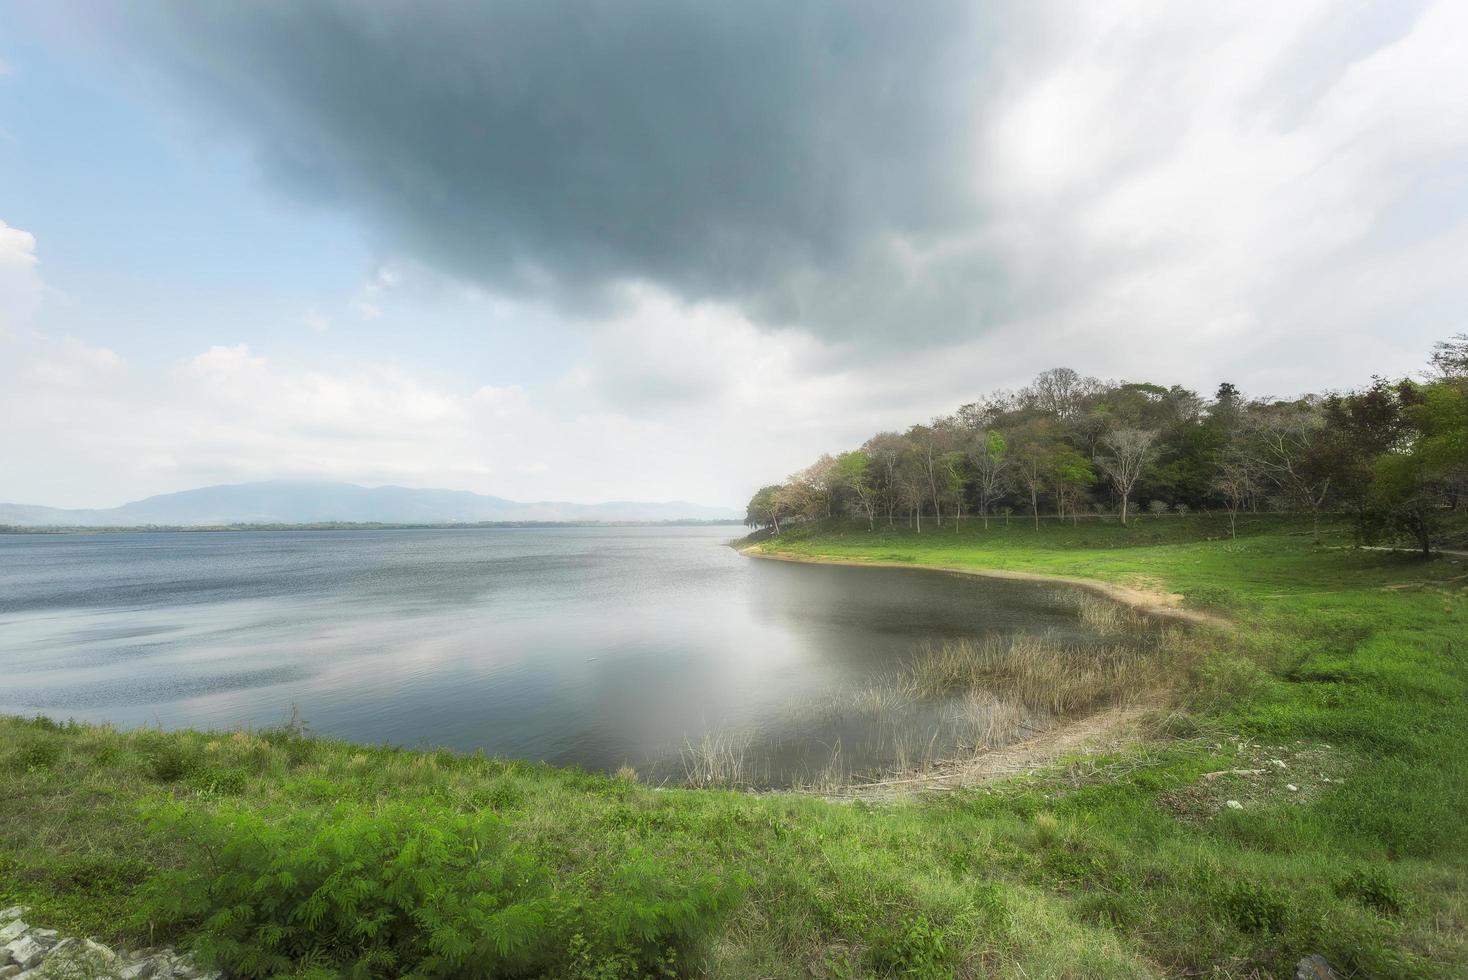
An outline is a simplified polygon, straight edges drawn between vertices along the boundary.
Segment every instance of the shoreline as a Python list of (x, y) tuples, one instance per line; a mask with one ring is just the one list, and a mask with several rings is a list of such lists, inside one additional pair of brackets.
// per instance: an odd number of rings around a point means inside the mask
[(1180, 607), (1183, 595), (1122, 585), (1101, 580), (1026, 571), (852, 558), (771, 553), (764, 551), (762, 543), (734, 547), (736, 551), (747, 557), (795, 563), (905, 569), (948, 573), (987, 578), (1065, 585), (1082, 588), (1117, 602), (1139, 613), (1201, 626), (1224, 627), (1231, 625), (1229, 620), (1216, 614)]

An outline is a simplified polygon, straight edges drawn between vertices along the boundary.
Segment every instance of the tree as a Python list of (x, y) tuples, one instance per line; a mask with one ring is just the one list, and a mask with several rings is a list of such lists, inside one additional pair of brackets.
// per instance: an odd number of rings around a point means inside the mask
[(806, 515), (812, 517), (831, 517), (836, 486), (834, 472), (837, 461), (829, 454), (822, 454), (816, 461), (797, 475), (796, 481), (802, 483), (807, 489), (809, 497), (808, 505), (814, 505), (815, 511)]
[(953, 522), (955, 533), (960, 530), (965, 496), (966, 479), (969, 469), (969, 460), (966, 452), (951, 449), (941, 457), (943, 480), (943, 497), (952, 501), (954, 518)]
[(1329, 450), (1329, 433), (1322, 413), (1310, 401), (1276, 407), (1253, 422), (1245, 450), (1260, 469), (1292, 500), (1309, 510), (1312, 516), (1312, 531), (1315, 542), (1319, 542), (1319, 516), (1329, 496), (1338, 468)]
[(757, 490), (747, 505), (745, 524), (756, 529), (772, 527), (779, 533), (779, 516), (777, 508), (777, 498), (783, 488), (779, 485), (770, 485)]
[(1121, 499), (1120, 518), (1123, 525), (1127, 525), (1129, 500), (1133, 489), (1140, 478), (1153, 454), (1153, 447), (1157, 437), (1156, 431), (1122, 427), (1103, 436), (1100, 443), (1105, 451), (1096, 461), (1108, 476)]
[(1068, 510), (1071, 515), (1073, 524), (1078, 523), (1077, 515), (1080, 496), (1096, 482), (1096, 476), (1089, 460), (1069, 445), (1060, 443), (1052, 451), (1048, 467), (1055, 486), (1058, 518), (1062, 520)]
[(1097, 392), (1102, 385), (1094, 378), (1085, 378), (1072, 369), (1061, 367), (1047, 370), (1038, 375), (1035, 380), (1022, 394), (1028, 401), (1041, 411), (1060, 421), (1068, 421), (1079, 413), (1083, 399)]
[(930, 425), (917, 425), (908, 430), (907, 438), (927, 491), (927, 498), (932, 502), (936, 525), (942, 526), (942, 501), (947, 494), (948, 475), (944, 457), (951, 450), (956, 422), (951, 418), (938, 418)]
[(833, 477), (837, 485), (850, 493), (856, 509), (868, 519), (869, 530), (873, 530), (878, 490), (870, 483), (871, 461), (867, 453), (858, 450), (844, 453), (836, 457)]
[(920, 453), (910, 449), (900, 457), (897, 473), (897, 494), (899, 502), (907, 509), (918, 533), (922, 532), (922, 509), (927, 493), (927, 470)]
[(1442, 379), (1404, 397), (1406, 428), (1403, 438), (1376, 460), (1370, 486), (1370, 498), (1373, 509), (1392, 528), (1409, 535), (1427, 558), (1444, 515), (1454, 509), (1463, 484), (1468, 477), (1468, 370), (1457, 376), (1445, 370)]
[(1227, 463), (1220, 467), (1212, 483), (1212, 487), (1224, 500), (1229, 517), (1230, 538), (1236, 539), (1236, 517), (1239, 509), (1250, 497), (1253, 491), (1252, 481), (1247, 466), (1240, 462)]
[(1022, 443), (1015, 454), (1014, 461), (1015, 469), (1021, 482), (1029, 492), (1033, 520), (1035, 529), (1039, 530), (1038, 511), (1038, 499), (1041, 488), (1049, 484), (1051, 469), (1051, 453), (1046, 445), (1037, 441)]
[(872, 468), (871, 480), (877, 489), (880, 503), (886, 511), (889, 527), (894, 524), (894, 515), (900, 497), (899, 472), (902, 458), (908, 447), (906, 439), (900, 434), (893, 432), (882, 432), (871, 437), (862, 447), (870, 459)]
[(1008, 447), (1004, 436), (998, 431), (979, 432), (969, 445), (968, 454), (975, 476), (975, 486), (979, 494), (980, 512), (985, 528), (989, 528), (990, 507), (995, 498), (1001, 494), (1005, 487), (1005, 475), (1010, 466), (1006, 456)]

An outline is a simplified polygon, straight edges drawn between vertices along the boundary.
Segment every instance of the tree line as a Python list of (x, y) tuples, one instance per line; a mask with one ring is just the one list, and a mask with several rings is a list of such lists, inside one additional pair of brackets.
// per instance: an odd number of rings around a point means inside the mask
[(870, 528), (903, 522), (919, 530), (1022, 515), (1038, 526), (1042, 516), (1078, 522), (1082, 516), (1111, 515), (1125, 525), (1143, 508), (1155, 514), (1214, 508), (1226, 511), (1232, 535), (1240, 513), (1298, 511), (1310, 515), (1317, 539), (1322, 514), (1347, 512), (1364, 542), (1404, 535), (1427, 554), (1443, 523), (1461, 508), (1468, 482), (1468, 334), (1434, 345), (1429, 368), (1419, 378), (1374, 378), (1365, 387), (1286, 400), (1251, 398), (1226, 381), (1207, 399), (1184, 387), (1138, 382), (1104, 382), (1064, 367), (1047, 370), (1019, 391), (999, 391), (904, 432), (878, 432), (853, 451), (823, 456), (784, 482), (757, 490), (748, 505), (745, 524), (778, 532), (791, 523), (842, 515), (859, 517)]

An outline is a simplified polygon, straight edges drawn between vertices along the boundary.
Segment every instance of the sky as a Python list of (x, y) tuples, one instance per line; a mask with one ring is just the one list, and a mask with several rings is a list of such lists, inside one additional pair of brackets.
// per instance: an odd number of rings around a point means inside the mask
[(92, 508), (212, 483), (296, 477), (471, 490), (521, 500), (686, 500), (738, 508), (753, 490), (883, 429), (902, 428), (1059, 365), (1106, 379), (1182, 383), (1207, 394), (1226, 379), (1253, 396), (1289, 396), (1418, 372), (1433, 342), (1463, 331), (1468, 270), (1468, 3), (1446, 1), (1238, 4), (789, 0), (495, 0), (485, 3), (19, 0), (0, 7), (0, 501)]

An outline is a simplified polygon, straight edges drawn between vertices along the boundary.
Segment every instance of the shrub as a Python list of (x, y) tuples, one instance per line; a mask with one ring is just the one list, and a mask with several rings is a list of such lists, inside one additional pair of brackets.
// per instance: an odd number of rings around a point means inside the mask
[(1403, 901), (1400, 891), (1393, 882), (1379, 867), (1363, 867), (1352, 871), (1336, 883), (1335, 890), (1340, 897), (1351, 899), (1384, 915), (1396, 915), (1402, 911)]
[(419, 805), (394, 804), (374, 813), (340, 807), (325, 813), (290, 807), (268, 815), (230, 806), (206, 813), (169, 803), (150, 814), (153, 828), (196, 847), (203, 858), (194, 868), (156, 878), (139, 903), (139, 922), (202, 927), (197, 949), (206, 960), (243, 978), (266, 977), (305, 963), (362, 976), (382, 974), (466, 978), (532, 974), (626, 962), (646, 974), (669, 962), (670, 950), (708, 927), (737, 894), (737, 884), (663, 865), (635, 853), (627, 854), (613, 880), (592, 888), (585, 882), (559, 882), (526, 850), (508, 839), (502, 819), (490, 813), (461, 814)]
[(1216, 902), (1221, 910), (1240, 931), (1251, 933), (1278, 933), (1284, 930), (1288, 922), (1289, 906), (1283, 896), (1268, 886), (1247, 881), (1235, 881), (1221, 888), (1217, 893)]
[(904, 976), (924, 978), (953, 976), (948, 966), (948, 951), (942, 930), (929, 921), (926, 916), (920, 915), (896, 927), (879, 930), (870, 937), (869, 955), (875, 968)]
[(61, 751), (61, 743), (51, 738), (33, 736), (19, 740), (8, 756), (9, 768), (17, 772), (24, 773), (51, 769), (59, 759)]
[(191, 753), (186, 750), (180, 742), (173, 740), (162, 740), (150, 748), (148, 755), (148, 769), (151, 777), (160, 782), (169, 783), (181, 780), (193, 770), (195, 761)]

